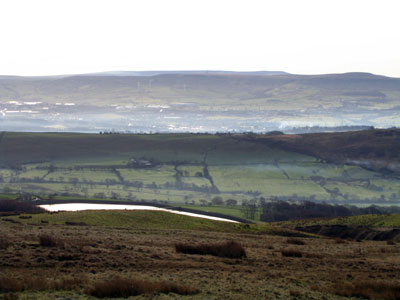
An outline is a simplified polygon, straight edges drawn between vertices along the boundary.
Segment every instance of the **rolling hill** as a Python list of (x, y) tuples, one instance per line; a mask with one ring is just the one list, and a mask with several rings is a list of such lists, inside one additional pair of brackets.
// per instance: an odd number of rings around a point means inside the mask
[(296, 75), (283, 72), (173, 71), (148, 71), (138, 72), (121, 71), (67, 76), (32, 77), (0, 76), (0, 117), (7, 130), (25, 131), (23, 127), (30, 127), (36, 131), (60, 130), (64, 131), (97, 132), (101, 130), (176, 132), (256, 131), (261, 132), (280, 129), (289, 130), (294, 127), (321, 126), (364, 125), (382, 127), (399, 126), (400, 100), (400, 79), (381, 76), (365, 73), (356, 73), (317, 75)]

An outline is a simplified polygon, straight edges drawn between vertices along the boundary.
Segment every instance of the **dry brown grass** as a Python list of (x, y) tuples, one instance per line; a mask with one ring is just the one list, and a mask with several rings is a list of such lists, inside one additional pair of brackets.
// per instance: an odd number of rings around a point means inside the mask
[(65, 224), (71, 226), (88, 226), (88, 224), (84, 222), (78, 222), (66, 221)]
[(294, 297), (298, 298), (296, 297), (300, 297), (302, 296), (302, 292), (296, 289), (291, 289), (289, 292), (290, 296)]
[[(324, 299), (334, 300), (345, 299), (333, 290), (333, 279), (339, 282), (360, 282), (360, 279), (387, 282), (399, 282), (400, 267), (399, 242), (396, 246), (387, 245), (386, 241), (365, 241), (361, 243), (347, 240), (345, 244), (336, 244), (334, 239), (312, 238), (298, 238), (306, 242), (305, 246), (291, 245), (286, 242), (291, 237), (265, 234), (224, 233), (220, 232), (187, 230), (159, 230), (136, 228), (117, 228), (90, 226), (86, 227), (61, 225), (19, 225), (8, 222), (0, 222), (0, 237), (6, 237), (12, 243), (10, 247), (0, 251), (0, 276), (1, 284), (0, 299), (7, 294), (14, 293), (22, 299), (37, 299), (41, 295), (45, 299), (69, 298), (79, 300), (96, 299), (88, 294), (97, 284), (119, 276), (123, 278), (142, 280), (155, 285), (161, 282), (176, 283), (183, 295), (185, 286), (197, 288), (200, 294), (192, 296), (173, 294), (174, 290), (169, 283), (161, 289), (172, 294), (143, 294), (137, 298), (144, 299), (159, 298), (183, 300), (188, 299), (233, 299), (237, 300), (286, 299)], [(178, 244), (193, 245), (220, 245), (229, 240), (239, 241), (246, 251), (247, 259), (222, 258), (209, 255), (188, 255), (176, 252), (174, 246)], [(39, 245), (39, 236), (47, 234), (56, 240), (57, 247), (43, 247)], [(301, 258), (283, 256), (281, 250), (300, 250)], [(383, 255), (382, 248), (386, 251)]]
[(327, 256), (326, 254), (324, 255), (320, 253), (313, 252), (309, 252), (307, 253), (303, 253), (303, 256), (307, 258), (320, 259), (326, 258)]
[(400, 283), (366, 280), (358, 281), (351, 283), (341, 282), (335, 284), (333, 292), (338, 295), (349, 297), (362, 297), (368, 299), (400, 300)]
[(67, 276), (60, 278), (54, 279), (56, 280), (51, 281), (50, 286), (52, 289), (59, 290), (71, 290), (80, 288), (84, 288), (87, 284), (89, 280), (87, 276), (81, 275), (76, 275), (72, 276)]
[(297, 238), (289, 238), (285, 241), (289, 244), (298, 245), (303, 245), (307, 244), (302, 240)]
[(56, 247), (59, 242), (57, 239), (47, 234), (41, 234), (39, 237), (39, 242), (40, 246), (45, 247)]
[(337, 238), (333, 241), (337, 244), (343, 244), (347, 243), (347, 241), (340, 238)]
[(18, 276), (0, 275), (0, 293), (17, 292), (25, 291), (27, 290), (32, 291), (55, 290), (74, 290), (82, 288), (86, 285), (88, 281), (87, 277), (80, 275), (72, 277), (73, 276), (67, 276), (59, 278), (48, 278), (42, 275), (38, 275), (34, 276), (21, 274)]
[(174, 293), (182, 295), (189, 295), (197, 293), (198, 291), (190, 287), (177, 285), (173, 283), (163, 282), (153, 282), (141, 280), (126, 278), (117, 277), (110, 280), (108, 280), (97, 282), (87, 291), (89, 295), (99, 298), (110, 298), (125, 297), (136, 296), (141, 294), (152, 293)]
[(234, 241), (229, 241), (224, 243), (214, 244), (209, 243), (207, 244), (199, 244), (195, 245), (189, 244), (175, 244), (175, 249), (177, 253), (193, 254), (204, 255), (211, 255), (219, 257), (232, 258), (242, 258), (246, 257), (246, 252), (244, 248), (238, 243)]
[(20, 280), (10, 277), (2, 275), (0, 275), (0, 292), (4, 293), (13, 292), (23, 291), (23, 286)]
[(301, 251), (293, 249), (284, 249), (286, 250), (281, 250), (281, 252), (282, 256), (287, 257), (302, 257), (303, 255), (303, 253)]
[(47, 279), (41, 276), (31, 277), (13, 277), (2, 275), (0, 278), (0, 292), (18, 292), (26, 290), (32, 290), (36, 291), (45, 290), (49, 287)]
[(6, 237), (0, 237), (0, 249), (7, 249), (11, 244), (10, 240)]
[(3, 300), (18, 300), (19, 298), (19, 296), (17, 294), (13, 293), (6, 293), (8, 294), (4, 294), (0, 296), (0, 299)]
[(49, 234), (40, 234), (39, 237), (39, 242), (40, 246), (45, 247), (56, 247), (64, 249), (68, 249), (75, 248), (80, 249), (78, 250), (83, 251), (82, 249), (86, 246), (93, 244), (93, 243), (85, 239), (79, 238), (81, 239), (73, 238), (59, 238)]

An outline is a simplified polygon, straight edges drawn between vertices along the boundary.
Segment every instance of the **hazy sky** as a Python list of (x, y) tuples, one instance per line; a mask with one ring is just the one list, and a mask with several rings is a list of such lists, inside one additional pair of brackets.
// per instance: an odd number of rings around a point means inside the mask
[(91, 0), (0, 0), (0, 74), (27, 75), (43, 75), (81, 73), (115, 70), (281, 70), (293, 73), (312, 74), (359, 71), (400, 77), (400, 0), (242, 0)]

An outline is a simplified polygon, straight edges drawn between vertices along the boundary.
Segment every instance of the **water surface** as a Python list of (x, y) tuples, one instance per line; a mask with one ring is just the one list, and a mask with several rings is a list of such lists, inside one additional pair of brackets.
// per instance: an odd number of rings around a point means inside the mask
[(61, 204), (38, 205), (41, 207), (49, 211), (72, 211), (95, 210), (146, 210), (163, 211), (177, 214), (208, 219), (228, 222), (239, 223), (235, 221), (227, 219), (199, 214), (179, 211), (151, 206), (135, 205), (108, 204), (103, 204), (81, 203), (65, 203)]

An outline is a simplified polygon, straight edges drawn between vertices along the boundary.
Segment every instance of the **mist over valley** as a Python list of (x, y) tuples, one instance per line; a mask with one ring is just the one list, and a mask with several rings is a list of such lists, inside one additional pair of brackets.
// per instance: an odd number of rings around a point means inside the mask
[(369, 127), (386, 128), (400, 125), (400, 79), (381, 76), (365, 73), (354, 73), (319, 75), (295, 75), (282, 72), (173, 71), (155, 71), (133, 72), (125, 71), (63, 76), (32, 77), (0, 76), (0, 122), (2, 130), (19, 131), (101, 132), (130, 132), (135, 133), (166, 132), (256, 132), (260, 133), (277, 130), (290, 133), (357, 130)]

